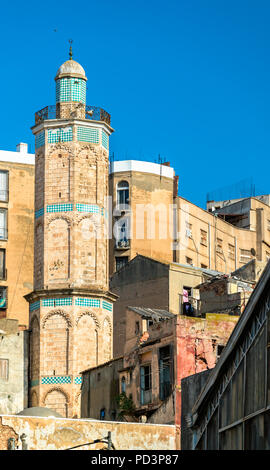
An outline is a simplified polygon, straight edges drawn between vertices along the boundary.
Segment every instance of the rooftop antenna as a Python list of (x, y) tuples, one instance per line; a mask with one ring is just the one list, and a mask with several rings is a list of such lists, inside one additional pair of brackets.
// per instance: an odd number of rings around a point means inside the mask
[(72, 45), (73, 41), (72, 39), (69, 39), (70, 48), (69, 49), (69, 60), (72, 60), (73, 53), (72, 49)]

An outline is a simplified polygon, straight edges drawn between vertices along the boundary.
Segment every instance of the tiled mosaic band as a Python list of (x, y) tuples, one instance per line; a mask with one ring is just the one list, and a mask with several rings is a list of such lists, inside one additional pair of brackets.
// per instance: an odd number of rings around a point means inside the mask
[[(88, 204), (76, 203), (75, 208), (78, 212), (91, 213), (104, 215), (104, 208), (98, 206), (93, 204)], [(68, 203), (64, 204), (57, 204), (47, 205), (46, 212), (49, 213), (68, 212), (72, 212), (74, 209), (74, 205), (71, 203)], [(44, 214), (44, 208), (37, 210), (35, 216), (37, 218)]]
[(47, 213), (65, 212), (69, 212), (73, 211), (73, 204), (53, 204), (51, 205), (47, 205)]
[(47, 307), (64, 306), (71, 306), (72, 304), (72, 297), (67, 297), (69, 298), (56, 298), (42, 299), (42, 307)]
[(39, 309), (40, 307), (40, 302), (38, 301), (31, 303), (29, 307), (30, 311), (31, 312)]
[(103, 301), (102, 304), (102, 308), (111, 312), (112, 312), (113, 308), (112, 304), (106, 301)]
[(71, 384), (72, 382), (71, 376), (49, 376), (45, 377), (42, 377), (41, 380), (41, 384), (62, 384)]
[(63, 102), (68, 102), (72, 101), (84, 103), (85, 105), (86, 99), (86, 84), (85, 80), (78, 78), (66, 78), (58, 79), (56, 82), (56, 103)]
[(35, 212), (35, 219), (36, 219), (44, 215), (44, 208), (42, 208), (36, 211)]
[(36, 135), (35, 142), (36, 149), (37, 149), (45, 145), (45, 132), (43, 131)]
[(75, 376), (74, 383), (78, 385), (82, 384), (82, 377), (80, 376), (76, 377)]
[(75, 301), (75, 305), (79, 306), (94, 307), (99, 308), (100, 306), (100, 301), (99, 299), (83, 298), (76, 298)]
[[(73, 297), (68, 297), (66, 298), (54, 298), (42, 299), (41, 303), (42, 307), (46, 307), (67, 306), (73, 306)], [(75, 299), (75, 305), (77, 306), (90, 307), (99, 308), (101, 307), (101, 303), (100, 299), (79, 297)], [(106, 301), (102, 301), (102, 308), (111, 312), (113, 307), (112, 308), (112, 304)], [(32, 311), (39, 308), (40, 306), (39, 302), (35, 302), (30, 305), (30, 311)]]
[(101, 211), (100, 207), (96, 205), (89, 204), (85, 204), (77, 203), (76, 206), (77, 211), (81, 212), (94, 213), (98, 213), (98, 215)]
[(73, 128), (71, 127), (67, 127), (65, 128), (61, 128), (50, 130), (48, 130), (48, 143), (68, 142), (72, 141), (73, 139)]
[(102, 129), (102, 146), (107, 150), (109, 150), (109, 137), (107, 133)]
[(95, 143), (98, 144), (99, 142), (99, 129), (86, 127), (82, 126), (78, 126), (77, 129), (77, 140), (81, 142)]

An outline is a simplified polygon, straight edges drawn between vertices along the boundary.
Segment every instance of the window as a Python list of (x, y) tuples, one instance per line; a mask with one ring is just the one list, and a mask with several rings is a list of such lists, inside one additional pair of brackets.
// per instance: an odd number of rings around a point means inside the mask
[(124, 376), (121, 378), (121, 393), (126, 393), (126, 380)]
[(126, 256), (122, 256), (124, 257), (117, 257), (115, 258), (116, 262), (116, 271), (117, 271), (123, 267), (128, 263), (128, 257)]
[(222, 255), (223, 251), (223, 248), (222, 243), (223, 245), (223, 240), (219, 238), (217, 238), (216, 243), (216, 251), (217, 253), (221, 253)]
[(169, 345), (159, 349), (159, 390), (160, 400), (164, 400), (170, 395), (172, 387), (173, 361), (172, 353), (172, 349), (171, 345)]
[(151, 365), (145, 365), (140, 367), (140, 392), (141, 404), (144, 405), (151, 403), (152, 399), (152, 393), (151, 372)]
[(0, 201), (4, 201), (7, 202), (8, 200), (8, 188), (9, 184), (8, 171), (5, 171), (1, 170), (0, 173)]
[(0, 278), (1, 280), (5, 280), (6, 278), (6, 250), (4, 249), (0, 249)]
[(186, 237), (191, 238), (192, 238), (192, 224), (191, 224), (187, 222), (186, 223)]
[(233, 260), (235, 259), (235, 246), (231, 244), (228, 244), (228, 257)]
[(7, 288), (5, 287), (0, 287), (0, 309), (6, 309), (7, 307)]
[(104, 420), (105, 418), (105, 408), (102, 408), (100, 411), (100, 420)]
[(193, 260), (191, 258), (187, 257), (186, 258), (186, 263), (189, 265), (193, 266)]
[(205, 246), (207, 246), (207, 233), (206, 231), (201, 229), (201, 238), (200, 243)]
[(9, 360), (7, 359), (0, 359), (0, 379), (8, 381), (9, 367)]
[(117, 204), (120, 205), (129, 205), (129, 183), (126, 181), (120, 181), (117, 185)]
[(129, 226), (129, 219), (130, 218), (126, 217), (117, 221), (117, 230), (116, 247), (119, 248), (129, 248), (130, 245), (129, 240), (129, 231), (130, 233)]
[(202, 263), (201, 264), (201, 268), (206, 269), (208, 268), (208, 266)]
[(136, 321), (135, 324), (135, 333), (136, 335), (139, 334), (140, 330), (140, 325), (139, 321)]
[(7, 210), (5, 209), (0, 209), (0, 239), (7, 239)]
[(241, 249), (240, 250), (240, 262), (243, 263), (247, 263), (252, 259), (251, 250)]

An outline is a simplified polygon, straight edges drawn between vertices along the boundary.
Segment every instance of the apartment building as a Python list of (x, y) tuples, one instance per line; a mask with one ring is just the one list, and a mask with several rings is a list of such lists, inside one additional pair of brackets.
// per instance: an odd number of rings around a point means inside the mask
[(253, 197), (214, 205), (208, 204), (208, 210), (204, 210), (182, 197), (178, 196), (178, 178), (169, 164), (158, 164), (131, 160), (111, 163), (109, 185), (113, 212), (112, 225), (116, 227), (113, 238), (110, 244), (110, 274), (120, 269), (131, 259), (140, 254), (169, 262), (173, 261), (184, 264), (229, 273), (241, 267), (253, 259), (260, 261), (267, 261), (270, 256), (270, 209), (268, 196)]
[(34, 166), (35, 160), (33, 154), (28, 153), (28, 149), (27, 144), (21, 143), (17, 145), (17, 152), (7, 151), (0, 150), (0, 318), (8, 318), (17, 319), (20, 325), (28, 327), (28, 304), (23, 296), (33, 289), (33, 263), (34, 241), (33, 233), (34, 221)]

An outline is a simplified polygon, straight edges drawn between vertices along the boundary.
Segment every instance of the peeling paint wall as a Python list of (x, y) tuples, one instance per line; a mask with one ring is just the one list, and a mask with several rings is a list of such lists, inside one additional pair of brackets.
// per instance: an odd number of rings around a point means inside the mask
[(0, 330), (4, 331), (5, 334), (0, 335), (0, 359), (7, 360), (7, 377), (0, 377), (0, 414), (14, 414), (23, 410), (28, 405), (28, 331), (20, 331), (18, 328), (18, 320), (12, 319), (0, 319)]
[[(7, 449), (7, 442), (9, 437), (15, 437), (24, 433), (27, 435), (26, 440), (29, 450), (62, 450), (98, 439), (102, 439), (108, 435), (108, 431), (111, 431), (112, 442), (116, 450), (175, 450), (179, 442), (179, 437), (175, 426), (132, 423), (125, 423), (88, 420), (78, 420), (54, 418), (29, 417), (19, 416), (2, 416), (0, 419), (0, 449)], [(95, 444), (82, 447), (81, 450), (96, 450), (106, 448), (106, 444), (102, 443)]]

